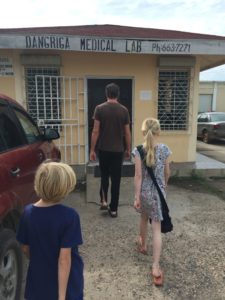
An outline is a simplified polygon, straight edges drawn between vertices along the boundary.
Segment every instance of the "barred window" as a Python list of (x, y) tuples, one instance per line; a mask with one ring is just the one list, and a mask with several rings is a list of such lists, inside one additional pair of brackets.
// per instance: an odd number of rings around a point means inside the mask
[(162, 130), (188, 130), (188, 121), (189, 101), (190, 79), (190, 71), (177, 70), (173, 71), (165, 70), (163, 71), (159, 71), (158, 101), (158, 117)]
[(58, 77), (59, 75), (59, 69), (54, 67), (26, 67), (25, 70), (26, 98), (27, 96), (27, 106), (29, 114), (37, 121), (39, 120), (43, 120), (45, 124), (59, 124), (58, 120), (61, 119), (60, 91), (60, 82)]

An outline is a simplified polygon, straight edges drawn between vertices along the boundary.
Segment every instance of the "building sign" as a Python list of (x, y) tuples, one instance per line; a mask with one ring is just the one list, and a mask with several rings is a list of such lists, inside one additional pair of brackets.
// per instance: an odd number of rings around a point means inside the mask
[(6, 57), (0, 57), (0, 76), (12, 76), (14, 75), (12, 62), (10, 58)]
[[(183, 53), (190, 54), (191, 50), (191, 44), (184, 42), (155, 42), (136, 40), (125, 40), (123, 44), (123, 52), (130, 53), (167, 53), (165, 54), (174, 53)], [(80, 40), (80, 51), (90, 51), (113, 52), (119, 52), (120, 47), (116, 47), (117, 43), (114, 39), (102, 39), (88, 38), (84, 38)]]
[(130, 39), (89, 37), (53, 35), (27, 35), (23, 36), (13, 35), (0, 35), (0, 48), (19, 49), (44, 49), (49, 50), (53, 49), (60, 50), (68, 50), (90, 52), (100, 52), (123, 53), (150, 54), (182, 55), (199, 54), (207, 54), (224, 55), (225, 51), (225, 41), (217, 40), (162, 40), (153, 41), (155, 40)]
[(66, 49), (64, 50), (70, 49), (70, 47), (69, 38), (60, 36), (61, 37), (53, 36), (26, 36), (26, 48), (31, 49)]

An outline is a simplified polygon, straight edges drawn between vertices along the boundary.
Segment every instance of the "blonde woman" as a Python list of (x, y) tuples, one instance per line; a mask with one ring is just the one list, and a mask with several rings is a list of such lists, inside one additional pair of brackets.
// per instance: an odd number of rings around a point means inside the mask
[(135, 177), (134, 181), (135, 189), (135, 194), (134, 207), (141, 213), (140, 224), (140, 232), (137, 243), (139, 252), (143, 254), (147, 254), (147, 228), (149, 219), (151, 219), (152, 233), (153, 239), (152, 243), (153, 249), (153, 260), (151, 273), (153, 277), (153, 281), (155, 285), (163, 285), (163, 273), (160, 267), (160, 258), (162, 245), (161, 230), (161, 226), (162, 214), (159, 194), (145, 166), (152, 167), (159, 186), (166, 197), (166, 189), (170, 173), (169, 163), (169, 159), (171, 152), (167, 145), (159, 143), (160, 125), (158, 120), (153, 118), (146, 118), (142, 124), (142, 132), (144, 137), (143, 148), (144, 159), (142, 160), (137, 147), (135, 147), (132, 153), (135, 163)]
[(35, 190), (40, 199), (36, 203), (26, 206), (23, 214), (17, 234), (17, 238), (22, 244), (23, 251), (30, 258), (26, 282), (25, 295), (25, 299), (32, 300), (36, 299), (79, 300), (83, 300), (83, 262), (78, 251), (78, 246), (82, 243), (82, 239), (79, 215), (75, 210), (62, 204), (61, 201), (74, 189), (76, 182), (76, 177), (72, 168), (66, 164), (55, 162), (50, 162), (41, 164), (36, 173), (35, 180)]

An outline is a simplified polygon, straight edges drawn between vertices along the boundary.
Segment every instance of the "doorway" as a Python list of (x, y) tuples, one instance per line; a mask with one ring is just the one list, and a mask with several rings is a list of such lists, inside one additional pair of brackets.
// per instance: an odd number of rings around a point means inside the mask
[(105, 79), (88, 79), (87, 82), (87, 88), (88, 94), (87, 92), (88, 102), (88, 150), (89, 148), (88, 154), (90, 150), (91, 139), (91, 135), (94, 123), (93, 118), (94, 111), (96, 106), (106, 101), (105, 90), (105, 86), (110, 83), (114, 82), (116, 84), (120, 87), (120, 95), (119, 102), (127, 108), (129, 112), (130, 118), (130, 126), (132, 131), (132, 125), (131, 127), (132, 121), (132, 79), (116, 79), (109, 78)]

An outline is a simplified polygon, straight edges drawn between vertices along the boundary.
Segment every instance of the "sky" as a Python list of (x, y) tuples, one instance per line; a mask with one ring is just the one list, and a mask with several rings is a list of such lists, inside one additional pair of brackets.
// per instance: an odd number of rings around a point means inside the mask
[[(0, 28), (42, 27), (51, 26), (66, 26), (104, 24), (109, 24), (140, 27), (175, 30), (225, 36), (225, 5), (224, 0), (131, 0), (65, 0), (61, 1), (51, 0), (8, 0), (1, 3), (1, 9)], [(200, 80), (225, 80), (225, 65), (206, 71), (200, 73)]]

